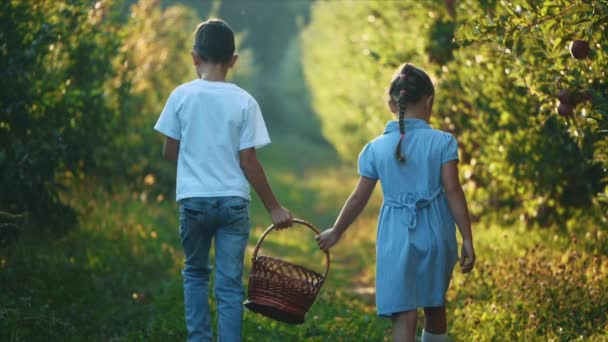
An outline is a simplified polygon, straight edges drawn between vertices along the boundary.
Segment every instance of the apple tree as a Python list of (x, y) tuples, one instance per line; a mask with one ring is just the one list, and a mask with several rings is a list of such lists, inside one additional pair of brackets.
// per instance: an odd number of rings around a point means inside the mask
[(311, 23), (304, 34), (303, 50), (306, 76), (312, 92), (315, 108), (321, 117), (326, 137), (333, 142), (344, 159), (354, 161), (363, 144), (382, 132), (382, 126), (391, 116), (385, 104), (388, 85), (395, 68), (402, 62), (410, 61), (429, 72), (436, 85), (436, 103), (432, 120), (435, 127), (452, 132), (459, 139), (462, 176), (474, 216), (485, 215), (508, 221), (516, 220), (531, 221), (545, 225), (557, 223), (567, 226), (565, 218), (583, 214), (605, 222), (605, 208), (602, 202), (606, 195), (606, 89), (605, 85), (606, 55), (605, 39), (606, 6), (598, 1), (456, 1), (352, 2), (318, 2), (313, 9)]

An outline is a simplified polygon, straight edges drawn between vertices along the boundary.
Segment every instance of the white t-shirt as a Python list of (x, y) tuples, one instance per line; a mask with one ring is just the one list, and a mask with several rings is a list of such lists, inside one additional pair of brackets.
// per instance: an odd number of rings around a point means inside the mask
[(176, 200), (193, 197), (207, 197), (238, 196), (250, 200), (249, 184), (240, 166), (238, 151), (252, 147), (259, 148), (271, 142), (258, 104), (249, 93), (232, 83), (220, 82), (212, 82), (198, 79), (178, 86), (170, 95), (154, 128), (166, 136), (180, 141), (177, 168)]

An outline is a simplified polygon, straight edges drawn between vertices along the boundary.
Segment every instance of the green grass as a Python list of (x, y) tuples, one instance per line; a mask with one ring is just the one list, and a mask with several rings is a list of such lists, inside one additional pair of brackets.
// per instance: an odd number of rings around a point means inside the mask
[[(58, 239), (48, 236), (41, 227), (28, 226), (18, 243), (0, 251), (0, 341), (81, 341), (184, 340), (183, 302), (180, 270), (183, 256), (179, 242), (177, 226), (177, 204), (167, 199), (144, 198), (141, 193), (132, 193), (127, 186), (116, 186), (112, 193), (99, 190), (93, 180), (71, 189), (70, 201), (81, 213), (79, 227)], [(475, 230), (478, 264), (473, 274), (463, 276), (457, 268), (448, 296), (449, 334), (457, 341), (533, 341), (608, 340), (608, 261), (606, 257), (607, 234), (605, 230), (591, 227), (575, 240), (551, 231), (477, 224)], [(376, 317), (373, 300), (376, 217), (382, 194), (377, 190), (368, 209), (333, 250), (329, 278), (302, 326), (288, 326), (246, 311), (244, 323), (244, 339), (250, 341), (380, 341), (390, 337), (390, 321)], [(323, 229), (329, 226), (357, 180), (354, 168), (341, 166), (331, 149), (323, 145), (311, 145), (296, 137), (289, 137), (259, 153), (279, 197), (298, 217), (306, 219)], [(270, 234), (261, 251), (318, 270), (323, 268), (324, 258), (312, 239), (313, 234), (305, 229), (291, 229)], [(255, 195), (252, 205), (253, 228), (246, 257), (247, 277), (253, 245), (270, 221)]]

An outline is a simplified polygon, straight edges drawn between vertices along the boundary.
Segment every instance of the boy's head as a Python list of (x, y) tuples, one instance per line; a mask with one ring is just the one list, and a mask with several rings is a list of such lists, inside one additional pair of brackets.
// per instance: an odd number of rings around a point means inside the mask
[(228, 24), (224, 21), (220, 19), (210, 19), (199, 24), (196, 30), (193, 49), (193, 54), (199, 57), (204, 63), (219, 64), (225, 64), (230, 63), (233, 59), (235, 48), (235, 44), (234, 33)]

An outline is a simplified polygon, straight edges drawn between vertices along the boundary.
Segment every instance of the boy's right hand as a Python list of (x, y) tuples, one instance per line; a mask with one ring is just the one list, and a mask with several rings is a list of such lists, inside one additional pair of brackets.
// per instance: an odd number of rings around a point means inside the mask
[(275, 207), (277, 208), (272, 208), (270, 212), (272, 221), (274, 226), (279, 230), (289, 227), (293, 226), (293, 217), (289, 210), (280, 206)]

